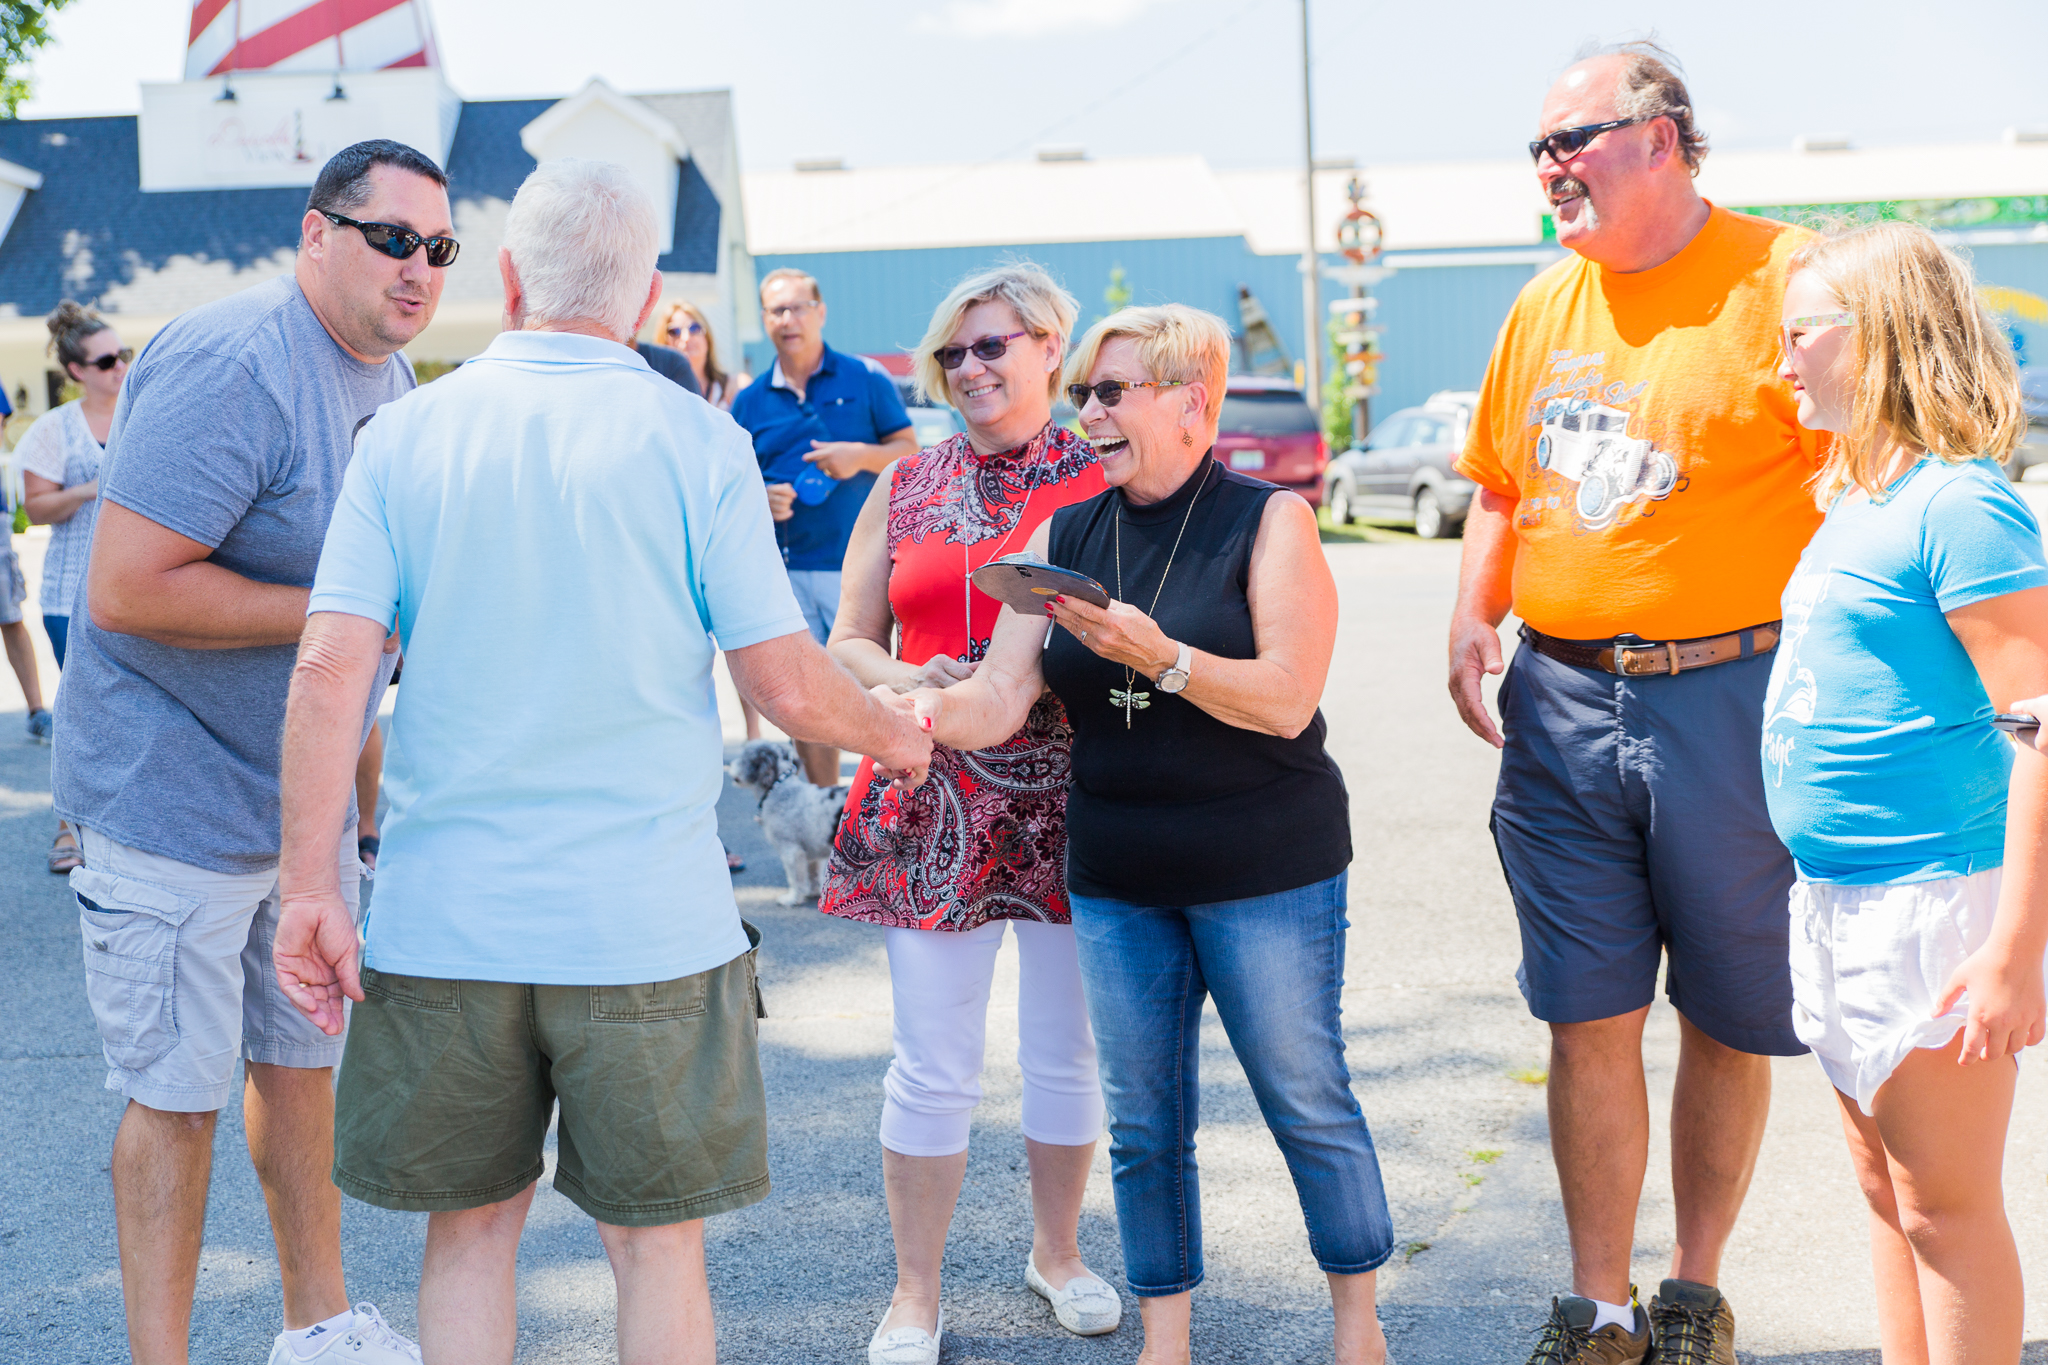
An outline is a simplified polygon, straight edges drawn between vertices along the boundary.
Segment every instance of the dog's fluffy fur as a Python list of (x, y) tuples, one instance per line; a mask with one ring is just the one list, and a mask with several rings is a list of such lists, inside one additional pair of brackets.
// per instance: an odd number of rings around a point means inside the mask
[(780, 741), (748, 740), (728, 769), (736, 785), (756, 794), (759, 800), (758, 820), (782, 861), (789, 886), (779, 903), (790, 906), (817, 899), (848, 790), (845, 784), (820, 788), (806, 778), (793, 745)]

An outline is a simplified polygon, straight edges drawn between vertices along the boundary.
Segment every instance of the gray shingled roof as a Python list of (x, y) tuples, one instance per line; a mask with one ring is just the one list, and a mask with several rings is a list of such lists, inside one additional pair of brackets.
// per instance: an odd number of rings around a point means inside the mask
[[(143, 270), (160, 270), (172, 257), (185, 256), (246, 268), (296, 244), (306, 191), (292, 188), (144, 193), (140, 188), (135, 116), (0, 121), (0, 157), (44, 174), (44, 187), (28, 194), (0, 249), (0, 305), (26, 317), (47, 313), (65, 296), (89, 302)], [(464, 102), (449, 157), (451, 198), (509, 200), (536, 163), (520, 144), (519, 130), (555, 102), (550, 100)], [(716, 273), (721, 205), (695, 163), (684, 163), (677, 201), (673, 249), (658, 262), (664, 272)]]

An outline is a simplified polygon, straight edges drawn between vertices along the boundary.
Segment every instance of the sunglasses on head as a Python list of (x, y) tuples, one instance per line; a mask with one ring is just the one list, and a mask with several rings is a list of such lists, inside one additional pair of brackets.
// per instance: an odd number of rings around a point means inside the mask
[(131, 362), (135, 353), (132, 348), (123, 347), (116, 351), (80, 363), (107, 372), (112, 370), (117, 365)]
[(406, 228), (392, 224), (359, 221), (325, 210), (319, 210), (323, 215), (338, 225), (356, 228), (370, 248), (397, 260), (407, 260), (424, 245), (429, 266), (443, 268), (452, 265), (459, 252), (459, 243), (451, 237), (424, 237)]
[(687, 326), (679, 325), (673, 325), (667, 328), (667, 335), (673, 338), (682, 336), (686, 334), (693, 336), (700, 334), (703, 330), (702, 325), (692, 320)]
[(1138, 382), (1107, 379), (1092, 385), (1078, 383), (1067, 386), (1068, 397), (1077, 410), (1083, 408), (1091, 395), (1105, 408), (1112, 408), (1120, 403), (1124, 390), (1181, 386), (1188, 381), (1150, 381)]
[(1628, 118), (1561, 129), (1527, 144), (1533, 161), (1540, 161), (1545, 151), (1549, 152), (1554, 162), (1561, 164), (1581, 154), (1594, 138), (1605, 132), (1632, 125), (1643, 120)]
[(989, 362), (1004, 356), (1011, 341), (1030, 334), (1028, 330), (1002, 336), (985, 337), (967, 346), (948, 346), (939, 348), (933, 355), (942, 369), (950, 371), (961, 366), (970, 351), (978, 358)]

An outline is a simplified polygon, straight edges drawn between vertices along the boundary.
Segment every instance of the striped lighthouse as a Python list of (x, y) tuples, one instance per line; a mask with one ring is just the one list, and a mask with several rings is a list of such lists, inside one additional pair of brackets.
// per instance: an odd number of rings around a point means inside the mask
[(439, 66), (425, 0), (192, 0), (184, 78), (191, 82), (238, 72), (353, 72)]

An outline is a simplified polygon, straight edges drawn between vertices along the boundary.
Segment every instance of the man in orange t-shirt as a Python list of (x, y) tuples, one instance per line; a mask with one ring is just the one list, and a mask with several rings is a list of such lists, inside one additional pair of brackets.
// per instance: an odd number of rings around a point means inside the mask
[[(1459, 470), (1481, 487), (1470, 514), (1450, 644), (1450, 688), (1467, 726), (1504, 750), (1492, 823), (1524, 940), (1519, 982), (1534, 1014), (1552, 1025), (1551, 1140), (1571, 1236), (1574, 1284), (1555, 1308), (1537, 1355), (1569, 1365), (1630, 1365), (1695, 1336), (1715, 1365), (1734, 1365), (1732, 1313), (1714, 1285), (1766, 1125), (1770, 1056), (1804, 1052), (1792, 1029), (1787, 897), (1794, 867), (1768, 821), (1757, 754), (1781, 590), (1820, 519), (1807, 485), (1821, 454), (1775, 370), (1786, 261), (1804, 233), (1709, 205), (1692, 184), (1704, 148), (1683, 83), (1657, 48), (1634, 43), (1573, 65), (1549, 92), (1532, 155), (1570, 256), (1524, 289), (1500, 334)], [(1640, 1037), (1667, 953), (1667, 994), (1680, 1016), (1681, 1043), (1672, 1121), (1677, 1230), (1672, 1270), (1646, 1310), (1635, 1301), (1629, 1273), (1649, 1129)], [(1524, 643), (1500, 689), (1504, 741), (1481, 700), (1480, 677), (1502, 669), (1497, 626), (1512, 608)]]

